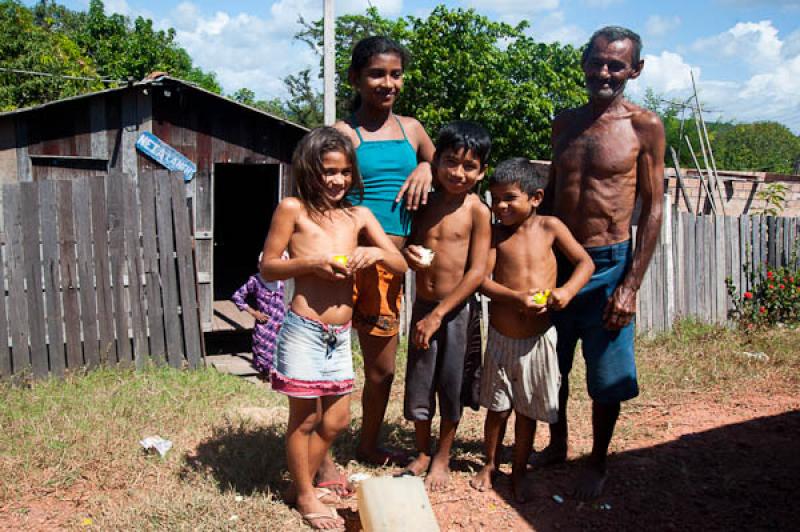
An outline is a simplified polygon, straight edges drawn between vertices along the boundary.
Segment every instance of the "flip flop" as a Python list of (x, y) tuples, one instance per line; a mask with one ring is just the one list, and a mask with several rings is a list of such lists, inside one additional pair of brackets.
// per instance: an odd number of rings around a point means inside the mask
[(330, 513), (316, 513), (314, 512), (301, 515), (303, 522), (313, 529), (316, 530), (344, 531), (346, 529), (343, 522), (341, 526), (333, 528), (320, 528), (317, 521), (322, 520), (331, 520), (338, 523), (340, 518), (334, 509), (330, 508)]
[(393, 475), (396, 478), (421, 476), (414, 473), (412, 470), (408, 469), (403, 469), (403, 470)]
[[(342, 476), (337, 480), (332, 480), (320, 482), (315, 485), (319, 489), (325, 489), (343, 499), (352, 498), (355, 492), (350, 486), (349, 482)], [(344, 493), (340, 492), (335, 489), (330, 489), (328, 488), (339, 486), (343, 489)]]
[(325, 487), (317, 486), (315, 489), (316, 496), (318, 500), (324, 504), (329, 505), (336, 505), (341, 503), (341, 499), (339, 495), (335, 492)]

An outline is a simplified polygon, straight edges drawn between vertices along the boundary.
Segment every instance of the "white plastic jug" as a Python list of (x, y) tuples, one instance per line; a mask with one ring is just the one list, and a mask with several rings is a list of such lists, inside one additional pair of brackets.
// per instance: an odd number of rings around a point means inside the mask
[(362, 481), (357, 487), (360, 520), (365, 532), (439, 532), (439, 528), (422, 480), (417, 477), (378, 477)]

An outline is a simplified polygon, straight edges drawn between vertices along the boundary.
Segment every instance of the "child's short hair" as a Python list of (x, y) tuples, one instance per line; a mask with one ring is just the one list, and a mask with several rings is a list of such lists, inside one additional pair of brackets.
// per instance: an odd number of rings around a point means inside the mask
[(338, 206), (332, 204), (322, 191), (324, 187), (322, 178), (324, 174), (323, 159), (324, 154), (331, 152), (339, 152), (345, 155), (352, 166), (352, 179), (348, 194), (341, 202), (346, 208), (353, 205), (347, 198), (355, 195), (359, 200), (363, 199), (363, 183), (358, 169), (355, 152), (352, 143), (348, 137), (333, 127), (324, 126), (313, 130), (303, 137), (294, 152), (292, 160), (292, 170), (298, 197), (310, 212), (319, 214)]
[(480, 160), (481, 166), (486, 166), (491, 148), (491, 137), (484, 127), (475, 122), (459, 120), (451, 122), (445, 125), (440, 131), (435, 145), (436, 149), (436, 157), (440, 156), (445, 150), (449, 150), (458, 151), (464, 149), (472, 152), (474, 156)]
[(501, 162), (496, 168), (489, 180), (489, 186), (496, 184), (517, 184), (524, 193), (531, 195), (540, 189), (544, 190), (547, 186), (549, 181), (549, 173), (539, 164), (523, 157), (515, 157)]

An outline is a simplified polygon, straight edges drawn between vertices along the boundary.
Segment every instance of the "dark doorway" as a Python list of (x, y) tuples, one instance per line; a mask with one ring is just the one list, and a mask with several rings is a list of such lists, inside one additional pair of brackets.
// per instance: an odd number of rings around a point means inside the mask
[(214, 169), (214, 300), (226, 300), (252, 275), (257, 272), (257, 259), (268, 231), (272, 216), (278, 202), (279, 180), (279, 165), (226, 164), (216, 163)]

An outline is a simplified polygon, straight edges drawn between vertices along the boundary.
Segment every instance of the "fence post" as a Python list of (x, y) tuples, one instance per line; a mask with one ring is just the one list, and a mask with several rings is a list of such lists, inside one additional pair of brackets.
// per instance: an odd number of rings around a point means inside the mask
[(673, 231), (672, 225), (673, 221), (672, 209), (670, 205), (670, 195), (664, 194), (664, 215), (661, 232), (662, 240), (662, 247), (664, 254), (665, 287), (664, 324), (665, 330), (671, 330), (674, 321), (675, 313), (675, 277), (673, 251), (672, 243)]

